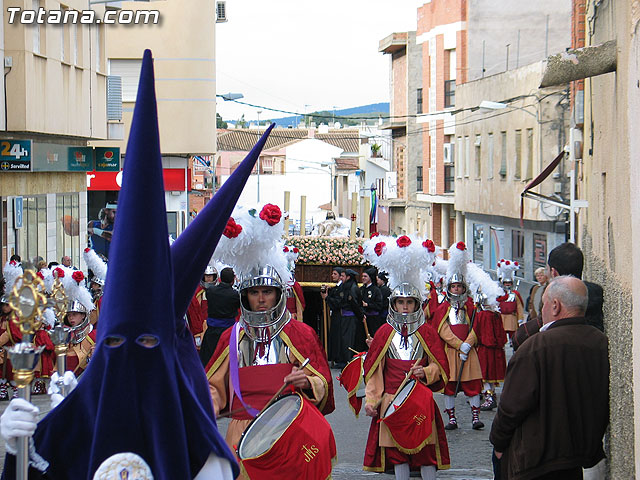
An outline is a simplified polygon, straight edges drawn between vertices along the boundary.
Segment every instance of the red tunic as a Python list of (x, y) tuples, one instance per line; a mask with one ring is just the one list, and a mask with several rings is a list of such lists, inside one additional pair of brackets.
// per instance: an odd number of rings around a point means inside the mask
[(475, 318), (476, 326), (475, 330), (478, 337), (478, 353), (484, 382), (495, 383), (503, 381), (506, 370), (506, 360), (504, 346), (508, 340), (505, 332), (500, 314), (492, 311), (478, 311)]
[(293, 295), (287, 298), (287, 308), (292, 315), (293, 315), (295, 319), (302, 321), (303, 317), (303, 313), (306, 306), (303, 289), (301, 285), (295, 280), (292, 286), (292, 291)]
[[(393, 464), (409, 463), (411, 470), (417, 470), (424, 465), (434, 465), (439, 469), (446, 469), (450, 468), (448, 445), (442, 419), (438, 407), (432, 398), (434, 412), (433, 429), (435, 433), (434, 441), (423, 446), (418, 452), (411, 454), (404, 453), (393, 447), (380, 446), (380, 426), (378, 417), (374, 417), (371, 422), (364, 459), (364, 470), (381, 472), (392, 471)], [(386, 356), (389, 345), (395, 331), (390, 325), (385, 323), (377, 331), (367, 354), (364, 365), (365, 379), (368, 383), (384, 359), (384, 365), (382, 373), (385, 393), (395, 393), (404, 379), (406, 373), (414, 362), (391, 359)], [(441, 379), (427, 386), (434, 391), (442, 391), (449, 377), (448, 362), (437, 333), (428, 325), (424, 323), (415, 334), (426, 351), (420, 364), (425, 365), (434, 363), (438, 366)], [(378, 416), (382, 413), (378, 405)]]

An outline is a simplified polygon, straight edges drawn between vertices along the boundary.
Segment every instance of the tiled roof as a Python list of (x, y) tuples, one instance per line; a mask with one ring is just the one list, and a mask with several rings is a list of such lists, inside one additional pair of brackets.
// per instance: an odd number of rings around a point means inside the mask
[[(263, 129), (234, 129), (230, 130), (219, 130), (217, 139), (218, 151), (249, 151), (255, 144), (263, 133)], [(359, 134), (358, 130), (350, 130), (343, 129), (339, 130), (329, 130), (329, 133), (315, 133), (315, 138), (340, 148), (347, 153), (357, 153), (359, 150)], [(271, 133), (265, 145), (264, 150), (279, 148), (309, 137), (309, 133), (307, 129), (274, 129)]]
[(337, 170), (359, 170), (359, 158), (346, 158), (337, 158), (335, 164)]

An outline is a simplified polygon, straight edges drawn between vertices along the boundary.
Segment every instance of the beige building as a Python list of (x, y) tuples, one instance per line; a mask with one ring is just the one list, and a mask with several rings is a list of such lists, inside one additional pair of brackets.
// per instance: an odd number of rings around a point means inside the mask
[(563, 151), (568, 142), (569, 114), (568, 90), (560, 88), (538, 90), (544, 67), (543, 61), (459, 85), (457, 91), (457, 108), (455, 138), (455, 210), (463, 212), (466, 220), (466, 239), (473, 253), (473, 260), (488, 270), (495, 270), (497, 262), (503, 257), (518, 261), (522, 267), (518, 272), (528, 283), (534, 280), (533, 272), (537, 267), (545, 266), (548, 252), (566, 239), (568, 212), (570, 190), (570, 173), (566, 161), (561, 161), (552, 174), (533, 190), (549, 199), (524, 199), (521, 224), (521, 194), (532, 180)]
[(600, 283), (604, 288), (604, 316), (605, 329), (610, 341), (610, 433), (607, 444), (611, 479), (636, 478), (640, 469), (640, 420), (637, 415), (640, 404), (640, 258), (637, 247), (640, 243), (640, 171), (635, 164), (640, 157), (640, 90), (638, 80), (640, 76), (640, 4), (637, 0), (628, 2), (589, 3), (586, 19), (598, 19), (587, 31), (586, 46), (597, 46), (608, 40), (617, 40), (617, 72), (587, 78), (584, 83), (584, 133), (582, 143), (583, 158), (579, 162), (579, 188), (589, 203), (589, 207), (581, 211), (579, 217), (578, 242), (585, 254), (585, 278)]
[[(113, 25), (108, 29), (106, 67), (110, 75), (122, 78), (122, 99), (124, 130), (124, 138), (119, 145), (126, 161), (126, 143), (134, 107), (142, 55), (145, 49), (151, 49), (154, 58), (161, 147), (165, 172), (166, 202), (170, 233), (176, 235), (184, 229), (194, 205), (198, 211), (204, 204), (203, 194), (211, 193), (202, 178), (193, 182), (200, 192), (194, 192), (195, 199), (188, 194), (192, 184), (190, 172), (202, 173), (202, 162), (197, 162), (194, 169), (194, 156), (201, 156), (210, 161), (216, 150), (216, 75), (215, 52), (216, 2), (212, 0), (191, 0), (188, 6), (177, 0), (154, 2), (121, 2), (121, 9), (142, 10), (159, 10), (160, 17), (158, 24), (136, 25)], [(101, 206), (104, 195), (97, 191), (89, 196), (90, 212)]]
[[(0, 89), (0, 129), (1, 152), (0, 157), (0, 215), (2, 222), (0, 241), (1, 258), (3, 262), (16, 252), (27, 265), (39, 257), (49, 261), (60, 260), (63, 255), (71, 255), (74, 265), (81, 266), (81, 250), (86, 245), (87, 205), (86, 187), (87, 171), (93, 169), (94, 150), (86, 146), (89, 140), (107, 139), (106, 99), (107, 67), (104, 42), (105, 26), (69, 22), (61, 25), (50, 24), (20, 23), (17, 18), (10, 24), (9, 8), (23, 10), (43, 8), (78, 13), (87, 7), (87, 1), (68, 0), (63, 4), (54, 0), (0, 0), (3, 19), (0, 29), (0, 52), (4, 58), (6, 89)], [(97, 14), (102, 15), (104, 7), (97, 7)]]

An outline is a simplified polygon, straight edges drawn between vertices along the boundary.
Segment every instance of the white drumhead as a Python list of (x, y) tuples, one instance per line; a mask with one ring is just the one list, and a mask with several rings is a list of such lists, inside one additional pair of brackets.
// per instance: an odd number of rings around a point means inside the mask
[(240, 459), (254, 458), (263, 454), (276, 442), (291, 424), (298, 414), (301, 408), (302, 402), (300, 395), (289, 395), (276, 401), (257, 417), (249, 426), (243, 434), (238, 446), (238, 455)]
[(404, 402), (414, 386), (416, 381), (415, 379), (410, 379), (405, 385), (396, 395), (393, 399), (390, 405), (389, 405), (384, 413), (383, 418), (385, 418), (395, 412), (396, 408), (401, 406)]

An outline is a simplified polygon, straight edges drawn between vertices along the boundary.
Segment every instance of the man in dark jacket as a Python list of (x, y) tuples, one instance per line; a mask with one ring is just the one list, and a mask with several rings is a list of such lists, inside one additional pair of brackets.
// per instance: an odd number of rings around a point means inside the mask
[(240, 297), (238, 292), (232, 288), (235, 278), (234, 269), (227, 267), (220, 272), (220, 283), (206, 289), (206, 294), (208, 311), (207, 328), (204, 334), (202, 344), (200, 351), (200, 358), (204, 366), (206, 366), (214, 352), (221, 334), (228, 328), (233, 325), (238, 314), (240, 306)]
[[(548, 268), (550, 279), (563, 275), (571, 275), (577, 278), (582, 278), (584, 259), (582, 251), (574, 243), (566, 242), (553, 249), (549, 254), (548, 259)], [(585, 317), (586, 323), (604, 331), (603, 318), (603, 290), (601, 286), (593, 282), (583, 281), (588, 291), (588, 302)], [(538, 332), (542, 324), (542, 319), (540, 314), (537, 318), (530, 320), (519, 327), (513, 338), (512, 344), (514, 351), (528, 338)]]
[(343, 275), (345, 276), (340, 294), (341, 298), (342, 334), (344, 352), (350, 352), (349, 347), (360, 352), (366, 349), (364, 326), (363, 324), (364, 316), (361, 293), (357, 283), (357, 273), (351, 269), (346, 269)]
[(343, 366), (349, 361), (350, 355), (345, 356), (341, 347), (342, 342), (341, 337), (341, 300), (340, 293), (342, 284), (341, 275), (345, 269), (336, 266), (332, 269), (331, 276), (331, 281), (337, 285), (327, 289), (325, 284), (321, 289), (321, 297), (325, 300), (330, 311), (331, 318), (327, 356), (329, 361), (333, 362)]
[(381, 319), (382, 303), (382, 295), (378, 286), (374, 283), (377, 278), (377, 272), (375, 268), (368, 268), (361, 274), (362, 285), (361, 289), (362, 301), (362, 305), (366, 316), (366, 320), (370, 337), (374, 336), (376, 331), (382, 323)]
[(593, 467), (604, 457), (602, 439), (609, 420), (609, 370), (607, 338), (602, 332), (586, 323), (584, 316), (587, 305), (587, 288), (581, 280), (570, 276), (559, 276), (554, 279), (545, 290), (542, 309), (543, 325), (538, 334), (530, 338), (512, 357), (507, 370), (502, 396), (489, 438), (495, 449), (495, 456), (501, 460), (502, 479), (517, 480), (542, 479), (582, 479), (582, 467)]

